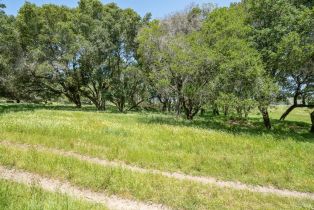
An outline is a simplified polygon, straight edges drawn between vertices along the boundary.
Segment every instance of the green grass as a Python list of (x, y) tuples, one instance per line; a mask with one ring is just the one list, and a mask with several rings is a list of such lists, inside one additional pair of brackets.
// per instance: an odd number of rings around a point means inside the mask
[(221, 117), (215, 118), (197, 118), (194, 123), (159, 114), (123, 114), (101, 113), (89, 111), (77, 111), (70, 109), (63, 111), (57, 107), (53, 110), (49, 110), (45, 107), (23, 106), (12, 107), (12, 111), (7, 107), (1, 106), (6, 110), (0, 117), (0, 139), (32, 144), (36, 144), (76, 151), (80, 153), (112, 160), (120, 160), (127, 163), (144, 167), (172, 171), (181, 171), (189, 174), (213, 176), (225, 180), (239, 181), (251, 184), (267, 185), (299, 191), (314, 192), (314, 136), (308, 132), (310, 125), (305, 122), (282, 122), (274, 121), (274, 131), (263, 130), (261, 121), (258, 117), (247, 121), (238, 121)]
[(0, 180), (0, 209), (3, 210), (56, 210), (54, 209), (63, 210), (84, 210), (88, 209), (93, 210), (103, 210), (107, 209), (105, 206), (92, 204), (86, 202), (78, 201), (61, 194), (56, 193), (52, 193), (46, 192), (35, 186), (28, 186), (14, 183), (8, 181)]
[(314, 201), (279, 197), (271, 195), (266, 195), (244, 191), (240, 191), (208, 185), (207, 186), (196, 183), (185, 181), (180, 181), (158, 175), (148, 174), (142, 174), (119, 168), (104, 167), (67, 157), (62, 157), (44, 152), (38, 152), (34, 150), (22, 150), (0, 145), (0, 164), (8, 167), (12, 167), (37, 173), (45, 176), (68, 181), (78, 186), (91, 189), (100, 192), (105, 192), (109, 194), (114, 194), (124, 198), (157, 203), (164, 204), (175, 209), (313, 209), (314, 205)]

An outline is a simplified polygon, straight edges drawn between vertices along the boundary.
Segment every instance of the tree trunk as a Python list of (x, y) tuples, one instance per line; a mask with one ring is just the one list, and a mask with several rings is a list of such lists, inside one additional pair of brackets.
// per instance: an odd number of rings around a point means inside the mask
[(281, 117), (280, 120), (285, 120), (288, 115), (296, 108), (307, 108), (305, 107), (309, 108), (313, 108), (314, 106), (314, 105), (299, 104), (295, 104), (291, 106), (290, 106)]
[(168, 99), (163, 100), (165, 101), (160, 100), (162, 104), (162, 112), (166, 112), (168, 107)]
[(65, 94), (65, 95), (68, 99), (68, 100), (76, 105), (76, 108), (80, 108), (82, 107), (81, 103), (81, 99), (79, 93), (75, 94), (71, 94), (72, 93), (68, 94)]
[(117, 105), (119, 112), (123, 113), (124, 112), (124, 108), (125, 106), (124, 102), (120, 102), (119, 104), (118, 102), (118, 107)]
[(190, 112), (185, 115), (187, 115), (187, 119), (192, 121), (193, 119), (192, 113)]
[(236, 110), (239, 117), (242, 118), (243, 114), (242, 113), (242, 108), (241, 107), (237, 107)]
[(183, 99), (183, 101), (182, 105), (184, 109), (186, 116), (188, 120), (193, 120), (195, 116), (199, 111), (200, 110), (200, 106), (195, 106), (195, 105), (191, 99), (188, 99), (187, 102)]
[(298, 105), (294, 104), (288, 108), (283, 114), (280, 119), (282, 121), (284, 121), (289, 114), (296, 108), (298, 107), (296, 106)]
[(205, 114), (205, 109), (203, 108), (201, 108), (200, 115), (203, 117)]
[(75, 102), (74, 102), (77, 108), (81, 108), (82, 106), (80, 97), (79, 96)]
[(172, 105), (171, 100), (169, 100), (167, 109), (169, 113), (170, 113), (172, 109)]
[(100, 111), (105, 111), (106, 109), (105, 103), (101, 102), (100, 103), (96, 105), (97, 110)]
[(228, 116), (229, 111), (229, 107), (228, 106), (224, 106), (224, 116)]
[(117, 98), (117, 103), (116, 104), (119, 111), (119, 112), (123, 113), (125, 110), (125, 106), (126, 100), (124, 96), (119, 96), (121, 97)]
[(244, 116), (246, 120), (248, 118), (249, 112), (245, 112)]
[(314, 133), (314, 110), (311, 114), (311, 121), (312, 123), (311, 132)]
[(271, 122), (269, 116), (269, 114), (267, 108), (263, 107), (259, 107), (260, 112), (262, 113), (264, 124), (267, 129), (271, 129)]
[(186, 116), (188, 120), (192, 121), (196, 115), (199, 111), (199, 110), (197, 107), (193, 112), (193, 109), (185, 109)]
[(106, 110), (105, 101), (99, 100), (92, 100), (90, 99), (95, 106), (98, 111), (105, 111)]
[(181, 108), (183, 107), (181, 107), (184, 101), (185, 100), (181, 97), (179, 97), (176, 105), (176, 112), (178, 117), (181, 113)]
[(214, 105), (213, 110), (213, 115), (215, 116), (219, 116), (220, 115), (219, 110), (217, 106), (218, 105)]
[(286, 118), (290, 113), (291, 112), (296, 108), (298, 107), (298, 98), (300, 94), (300, 90), (301, 86), (300, 83), (297, 87), (297, 90), (296, 88), (295, 93), (293, 99), (293, 105), (288, 108), (283, 114), (280, 119), (282, 121), (284, 121)]

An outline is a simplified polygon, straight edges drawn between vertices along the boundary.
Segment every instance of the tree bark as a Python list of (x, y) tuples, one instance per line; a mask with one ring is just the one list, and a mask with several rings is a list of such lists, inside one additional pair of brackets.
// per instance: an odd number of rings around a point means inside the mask
[(220, 115), (219, 110), (217, 105), (214, 105), (213, 110), (213, 115), (215, 116), (219, 116)]
[(76, 108), (80, 108), (82, 107), (81, 102), (81, 98), (79, 93), (66, 93), (65, 95), (68, 99), (68, 100), (76, 105)]
[(311, 114), (311, 120), (312, 124), (311, 131), (309, 132), (314, 133), (314, 110)]
[(87, 95), (86, 96), (95, 106), (98, 111), (105, 111), (106, 109), (105, 103), (106, 104), (104, 100), (97, 98), (91, 97)]
[(167, 111), (170, 113), (172, 109), (172, 104), (170, 99), (168, 103)]
[(264, 107), (259, 107), (259, 109), (263, 117), (264, 124), (267, 129), (271, 129), (271, 122), (269, 116), (268, 109)]
[(117, 103), (117, 105), (119, 112), (123, 113), (124, 112), (125, 102), (124, 98), (120, 98), (120, 99)]
[(96, 104), (96, 107), (98, 111), (105, 111), (106, 109), (105, 103), (104, 102), (100, 102)]
[(229, 111), (229, 107), (225, 105), (224, 108), (224, 116), (228, 116)]
[(168, 99), (164, 99), (166, 100), (162, 102), (163, 106), (162, 104), (162, 112), (166, 112), (168, 107)]
[(298, 84), (296, 89), (295, 92), (293, 99), (293, 105), (288, 108), (283, 114), (280, 119), (282, 121), (284, 121), (286, 118), (290, 113), (291, 112), (298, 106), (298, 97), (300, 96), (300, 92), (301, 84)]
[(197, 113), (199, 112), (199, 110), (197, 107), (194, 111), (190, 109), (185, 109), (185, 111), (187, 119), (192, 121)]
[(201, 108), (200, 113), (201, 116), (203, 117), (205, 114), (205, 109), (203, 108)]
[(281, 117), (280, 120), (283, 121), (284, 121), (289, 114), (296, 108), (307, 108), (305, 107), (309, 108), (313, 108), (314, 106), (314, 105), (297, 104), (296, 104), (294, 104), (288, 108)]
[(188, 120), (193, 120), (196, 114), (198, 114), (199, 110), (200, 110), (200, 106), (194, 104), (192, 99), (188, 99), (186, 102), (183, 98), (182, 105), (184, 109), (184, 111)]
[(178, 117), (181, 113), (181, 109), (184, 102), (184, 99), (181, 97), (179, 97), (176, 105), (176, 112)]
[(116, 97), (116, 99), (113, 98), (112, 103), (114, 103), (117, 107), (119, 112), (123, 113), (125, 110), (126, 101), (126, 97), (124, 95), (120, 95)]
[(295, 105), (290, 106), (282, 115), (280, 119), (282, 121), (284, 121), (289, 114), (298, 106), (294, 104)]

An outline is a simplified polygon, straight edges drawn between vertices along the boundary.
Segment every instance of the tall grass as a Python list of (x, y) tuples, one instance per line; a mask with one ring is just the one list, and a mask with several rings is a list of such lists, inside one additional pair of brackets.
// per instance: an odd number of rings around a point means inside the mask
[[(293, 132), (290, 128), (291, 122), (281, 124), (287, 131), (282, 128), (272, 132), (260, 131), (260, 127), (255, 133), (255, 124), (260, 125), (255, 119), (243, 122), (219, 118), (210, 121), (200, 118), (194, 122), (190, 122), (159, 114), (117, 114), (90, 112), (35, 109), (31, 111), (27, 110), (5, 113), (0, 118), (0, 139), (32, 144), (40, 144), (50, 147), (60, 148), (111, 160), (117, 160), (147, 168), (151, 168), (172, 171), (180, 171), (191, 174), (198, 175), (213, 176), (225, 180), (231, 180), (260, 185), (270, 185), (280, 188), (302, 191), (314, 192), (314, 136), (308, 133), (307, 128), (309, 124), (300, 122), (292, 125), (300, 127), (300, 133)], [(240, 126), (243, 130), (237, 130)]]
[(88, 209), (93, 210), (106, 210), (107, 208), (102, 205), (98, 205), (80, 201), (74, 199), (61, 194), (45, 192), (35, 185), (31, 186), (22, 185), (7, 181), (0, 180), (0, 209), (3, 210), (57, 210), (84, 210)]
[(314, 201), (279, 197), (271, 195), (266, 195), (239, 190), (239, 191), (226, 188), (220, 188), (210, 185), (202, 185), (197, 183), (186, 181), (180, 181), (159, 175), (147, 174), (142, 174), (119, 168), (105, 167), (80, 161), (73, 158), (62, 157), (44, 152), (38, 152), (34, 150), (21, 150), (5, 146), (0, 146), (0, 164), (8, 167), (12, 167), (29, 171), (40, 174), (44, 176), (68, 181), (78, 186), (109, 194), (114, 194), (124, 198), (157, 203), (164, 204), (175, 209), (310, 209), (314, 207)]

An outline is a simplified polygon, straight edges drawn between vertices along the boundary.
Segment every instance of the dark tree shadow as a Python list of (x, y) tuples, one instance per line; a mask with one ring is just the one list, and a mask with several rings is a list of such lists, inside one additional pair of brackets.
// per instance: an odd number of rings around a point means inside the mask
[(285, 140), (288, 138), (298, 141), (314, 143), (314, 137), (313, 133), (309, 133), (311, 125), (307, 123), (303, 122), (289, 121), (281, 121), (272, 119), (272, 124), (273, 128), (270, 130), (265, 129), (262, 119), (257, 118), (241, 119), (233, 117), (216, 116), (208, 115), (203, 117), (199, 117), (192, 121), (185, 120), (181, 118), (176, 118), (172, 116), (168, 116), (156, 116), (144, 117), (140, 118), (141, 122), (149, 124), (164, 124), (174, 126), (195, 127), (203, 129), (208, 129), (222, 131), (230, 133), (235, 135), (244, 134), (256, 136), (266, 135), (265, 134), (273, 136), (276, 140)]
[[(300, 141), (314, 143), (314, 134), (309, 132), (311, 125), (304, 122), (271, 120), (273, 128), (270, 130), (265, 129), (261, 118), (257, 118), (241, 119), (234, 117), (215, 116), (208, 114), (202, 117), (198, 117), (193, 121), (184, 120), (183, 117), (176, 117), (173, 115), (156, 115), (152, 116), (151, 113), (155, 113), (157, 112), (145, 111), (146, 114), (143, 114), (138, 117), (139, 122), (149, 124), (158, 124), (174, 126), (191, 127), (195, 127), (203, 129), (208, 129), (222, 131), (234, 134), (234, 135), (245, 134), (256, 136), (260, 136), (266, 134), (271, 136), (278, 140), (285, 140), (290, 138), (296, 141)], [(93, 112), (98, 112), (94, 106), (84, 106), (79, 109), (71, 105), (54, 105), (32, 104), (0, 104), (0, 116), (7, 113), (14, 112), (32, 112), (38, 110), (49, 110), (70, 111)], [(119, 113), (117, 109), (113, 106), (108, 106), (105, 113)], [(134, 114), (139, 112), (130, 112)]]
[(39, 110), (49, 110), (68, 111), (98, 112), (117, 113), (118, 111), (115, 107), (111, 106), (107, 107), (106, 111), (98, 111), (94, 106), (88, 105), (84, 106), (81, 108), (76, 108), (75, 106), (71, 105), (54, 105), (34, 104), (0, 104), (0, 115), (12, 112), (24, 112), (28, 111), (29, 112)]

